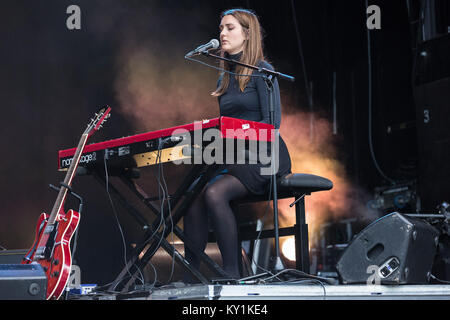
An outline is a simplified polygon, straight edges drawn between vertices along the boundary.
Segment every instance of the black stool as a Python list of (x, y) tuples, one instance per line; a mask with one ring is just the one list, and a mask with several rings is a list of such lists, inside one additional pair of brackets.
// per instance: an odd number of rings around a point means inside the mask
[[(277, 180), (278, 199), (291, 198), (296, 198), (291, 206), (295, 204), (296, 222), (294, 226), (279, 229), (279, 237), (292, 235), (295, 237), (296, 263), (296, 269), (308, 273), (310, 268), (309, 259), (308, 228), (305, 217), (305, 202), (304, 197), (311, 194), (313, 192), (329, 190), (333, 188), (333, 183), (329, 180), (320, 176), (309, 174), (291, 173)], [(250, 230), (244, 227), (239, 229), (239, 235), (240, 241), (251, 240), (256, 240), (260, 231)], [(260, 195), (256, 196), (250, 196), (239, 202), (234, 204), (235, 209), (238, 209), (238, 206), (248, 203), (272, 200), (268, 195)], [(269, 238), (275, 237), (275, 229), (261, 231), (258, 239)]]

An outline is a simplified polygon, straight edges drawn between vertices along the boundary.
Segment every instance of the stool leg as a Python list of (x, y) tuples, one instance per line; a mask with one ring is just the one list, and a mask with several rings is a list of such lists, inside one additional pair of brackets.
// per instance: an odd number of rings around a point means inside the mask
[[(310, 272), (309, 252), (308, 231), (308, 225), (306, 224), (305, 211), (305, 201), (303, 195), (302, 198), (297, 201), (295, 205), (296, 215), (295, 237), (296, 257), (296, 268), (306, 273)], [(296, 197), (296, 201), (297, 199), (300, 197)]]

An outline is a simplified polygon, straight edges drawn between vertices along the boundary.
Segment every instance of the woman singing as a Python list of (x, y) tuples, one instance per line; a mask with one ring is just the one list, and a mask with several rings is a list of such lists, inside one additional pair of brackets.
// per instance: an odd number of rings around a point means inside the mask
[[(227, 164), (219, 176), (209, 182), (192, 204), (184, 218), (184, 229), (185, 233), (199, 251), (204, 251), (206, 247), (208, 238), (208, 220), (211, 221), (222, 257), (224, 271), (229, 274), (230, 278), (239, 279), (238, 249), (239, 249), (236, 219), (230, 205), (231, 201), (240, 199), (252, 194), (263, 194), (269, 191), (271, 175), (261, 175), (262, 164)], [(211, 94), (218, 97), (220, 115), (254, 121), (270, 123), (269, 104), (269, 94), (264, 78), (256, 76), (262, 74), (257, 71), (240, 66), (233, 65), (222, 61), (221, 68), (242, 76), (229, 75), (226, 71), (220, 75), (216, 90)], [(221, 14), (220, 31), (221, 55), (248, 64), (273, 70), (272, 66), (265, 60), (263, 53), (262, 31), (257, 17), (252, 11), (241, 9), (230, 9)], [(279, 164), (277, 176), (281, 177), (291, 172), (291, 164), (289, 154), (284, 141), (279, 137)], [(278, 130), (281, 122), (281, 106), (278, 82), (274, 80), (273, 85), (274, 92), (275, 126)], [(190, 250), (186, 247), (186, 258), (192, 265), (198, 269), (200, 262)]]

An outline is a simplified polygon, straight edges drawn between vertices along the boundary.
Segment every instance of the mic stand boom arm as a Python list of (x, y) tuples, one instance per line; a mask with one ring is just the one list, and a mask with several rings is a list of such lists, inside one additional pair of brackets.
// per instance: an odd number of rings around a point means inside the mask
[(269, 93), (269, 100), (270, 124), (274, 126), (275, 131), (274, 140), (272, 141), (271, 154), (272, 180), (273, 199), (274, 219), (275, 243), (275, 258), (274, 271), (278, 272), (284, 269), (283, 263), (280, 257), (279, 246), (278, 208), (277, 197), (277, 184), (276, 173), (274, 169), (274, 163), (280, 159), (275, 159), (275, 148), (273, 148), (278, 140), (279, 141), (278, 137), (279, 133), (275, 126), (274, 94), (273, 85), (273, 79), (277, 77), (294, 82), (296, 78), (285, 74), (265, 68), (261, 68), (240, 62), (235, 60), (212, 54), (205, 50), (200, 53), (206, 56), (243, 66), (257, 71), (263, 74), (264, 79)]
[(231, 59), (216, 55), (211, 53), (207, 51), (202, 51), (198, 53), (200, 53), (206, 56), (207, 56), (220, 60), (227, 61), (227, 62), (239, 65), (246, 67), (250, 69), (256, 70), (262, 73), (266, 76), (278, 77), (293, 82), (295, 81), (295, 78), (289, 75), (281, 73), (276, 71), (270, 70), (266, 68), (262, 68), (247, 64)]

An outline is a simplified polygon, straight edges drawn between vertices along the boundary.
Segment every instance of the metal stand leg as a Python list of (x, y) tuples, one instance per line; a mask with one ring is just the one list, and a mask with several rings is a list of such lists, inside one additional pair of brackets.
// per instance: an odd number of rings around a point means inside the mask
[(308, 225), (306, 224), (305, 213), (305, 204), (304, 195), (300, 198), (296, 197), (295, 209), (296, 213), (295, 237), (296, 255), (296, 268), (306, 273), (310, 272), (309, 252), (308, 231)]
[[(174, 256), (178, 262), (204, 284), (210, 282), (195, 268), (165, 239), (170, 234), (170, 229), (168, 228), (162, 232), (157, 232), (158, 224), (159, 219), (150, 226), (147, 221), (135, 208), (131, 206), (121, 194), (110, 183), (108, 187), (111, 193), (137, 221), (142, 226), (145, 231), (144, 239), (138, 244), (124, 268), (115, 280), (110, 286), (110, 290), (114, 290), (127, 274), (131, 275), (130, 279), (122, 289), (122, 292), (126, 292), (130, 286), (134, 283), (139, 271), (144, 268), (160, 246), (169, 254)], [(180, 228), (176, 225), (189, 207), (195, 197), (207, 182), (208, 174), (214, 169), (210, 167), (205, 175), (203, 183), (198, 183), (190, 193), (186, 191), (198, 175), (201, 168), (197, 167), (191, 171), (178, 189), (174, 196), (170, 197), (171, 206), (175, 207), (184, 194), (185, 197), (172, 217), (164, 217), (166, 225), (173, 223), (174, 232), (184, 243), (185, 247), (193, 248), (194, 247), (190, 241), (184, 234)], [(157, 208), (150, 203), (140, 187), (129, 178), (121, 176), (121, 180), (149, 208), (156, 216), (161, 218), (161, 214)], [(204, 253), (191, 249), (210, 269), (220, 276), (226, 277), (226, 273), (208, 256)], [(106, 182), (102, 175), (94, 173), (95, 178), (102, 184), (106, 186)], [(139, 255), (145, 251), (143, 255), (139, 260)], [(130, 269), (134, 266), (137, 268), (132, 271)]]

